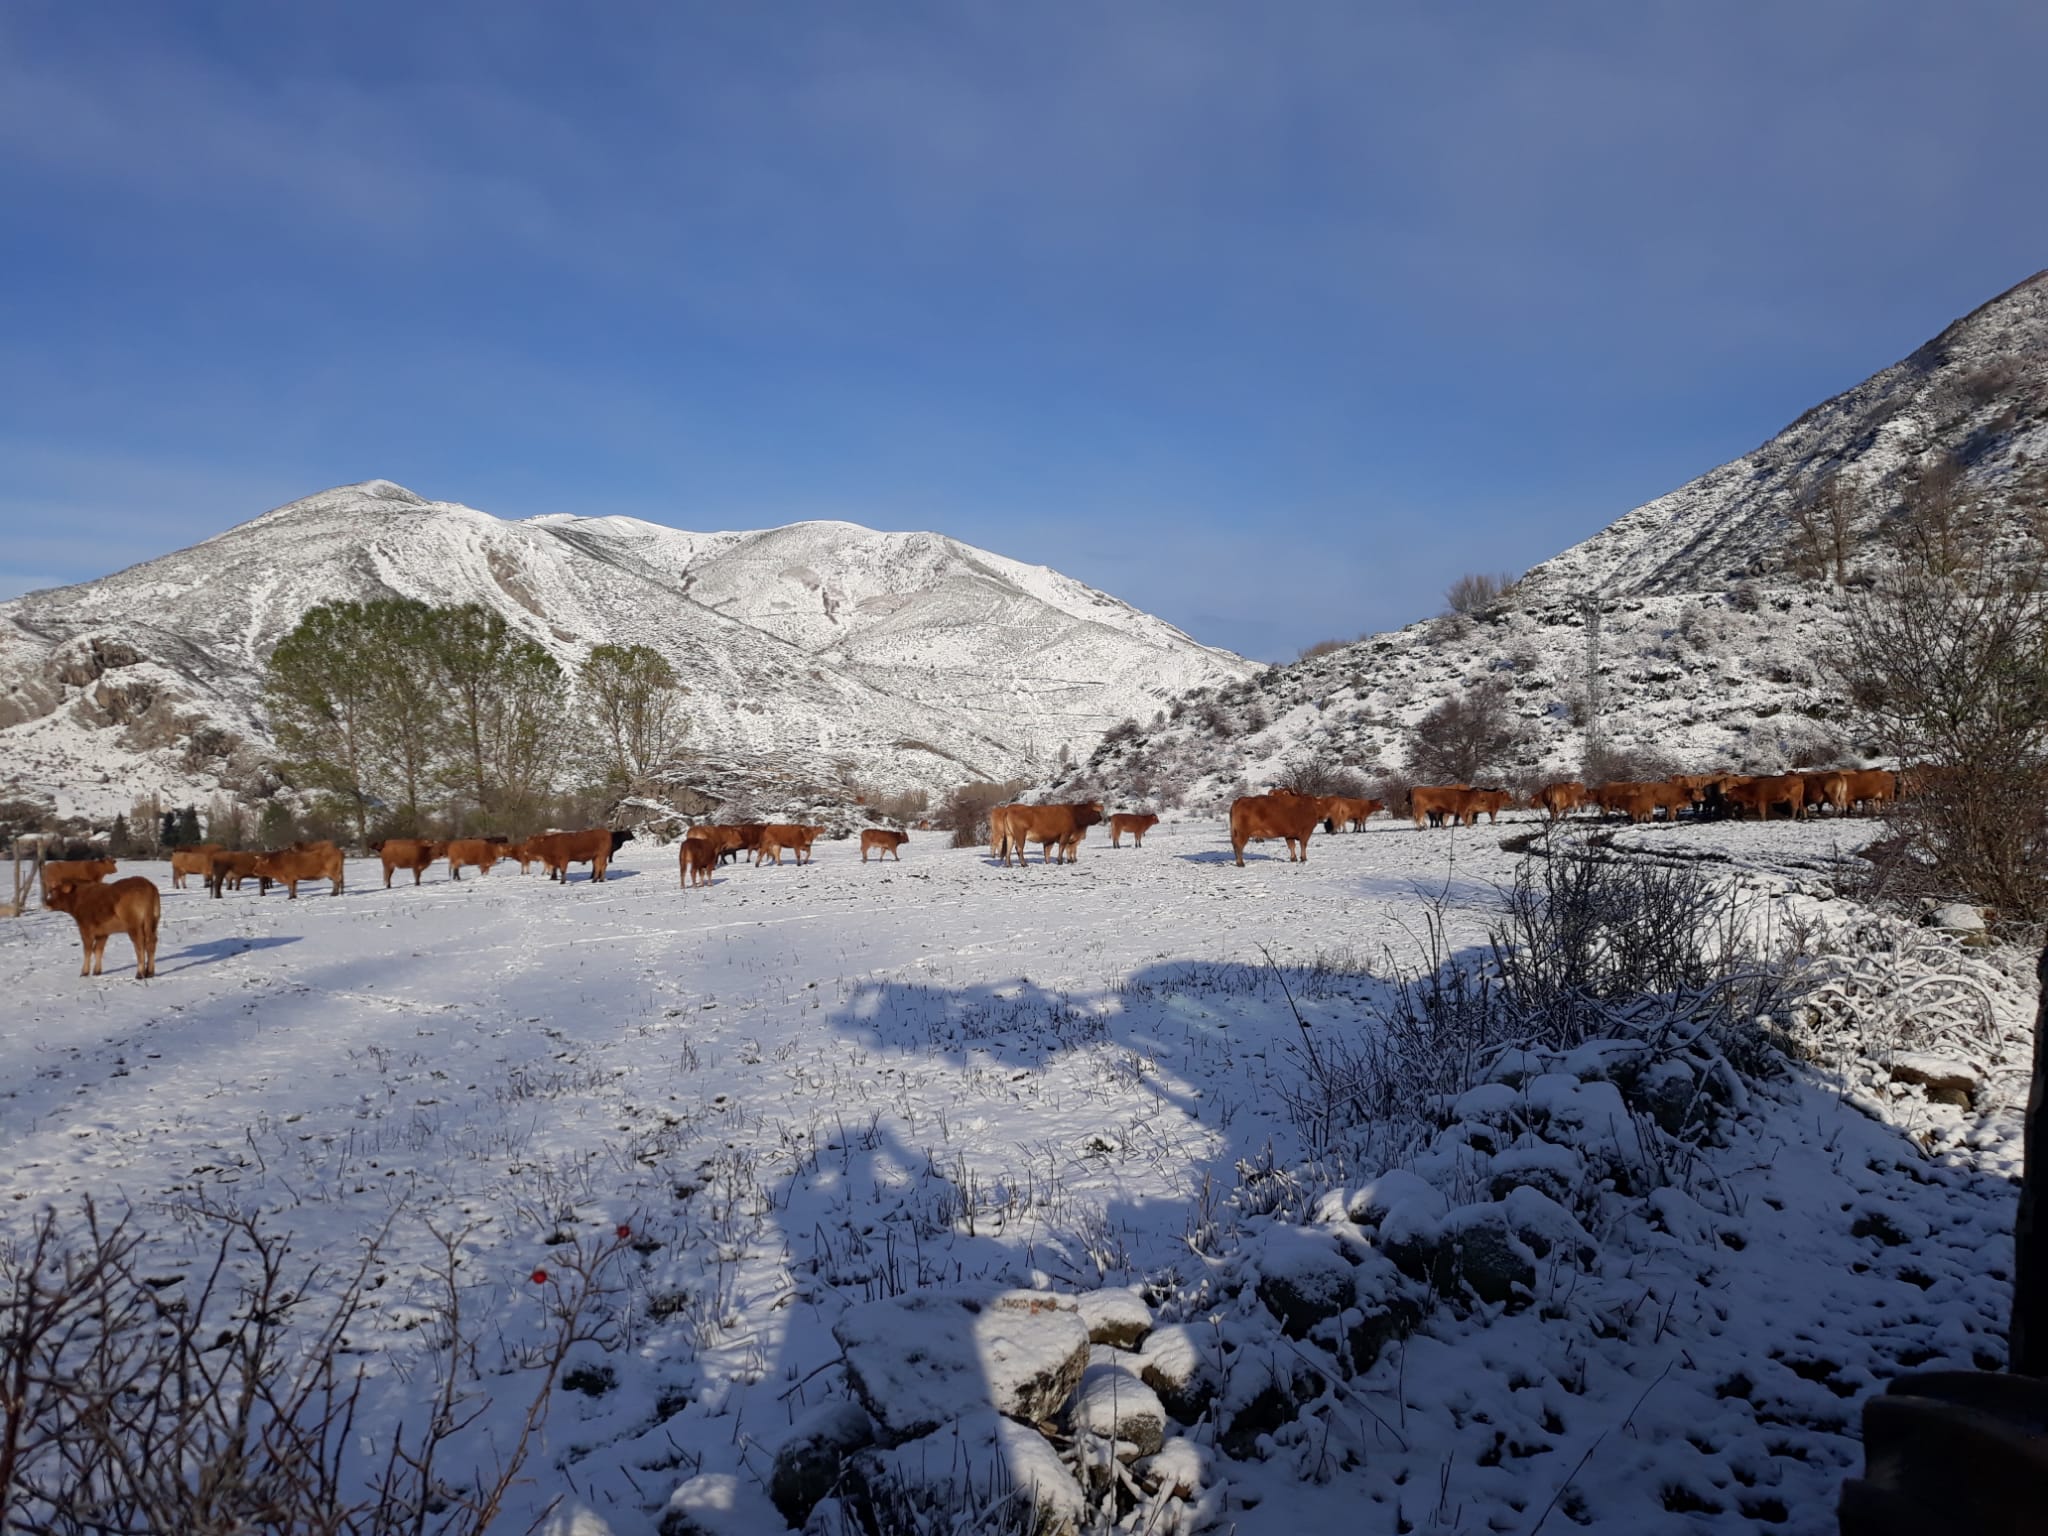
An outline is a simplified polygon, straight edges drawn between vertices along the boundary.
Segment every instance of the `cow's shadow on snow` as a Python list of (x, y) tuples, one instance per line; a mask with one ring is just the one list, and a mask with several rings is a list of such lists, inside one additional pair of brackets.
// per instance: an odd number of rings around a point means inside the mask
[(273, 935), (269, 936), (236, 936), (194, 943), (167, 958), (166, 975), (214, 964), (253, 951), (275, 948), (300, 942), (300, 935)]

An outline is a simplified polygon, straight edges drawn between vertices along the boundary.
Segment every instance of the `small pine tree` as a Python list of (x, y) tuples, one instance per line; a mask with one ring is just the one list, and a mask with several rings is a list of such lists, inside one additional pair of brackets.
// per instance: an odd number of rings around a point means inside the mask
[(194, 846), (205, 840), (201, 831), (197, 807), (189, 804), (177, 816), (175, 844), (182, 846)]
[(109, 855), (116, 860), (134, 858), (134, 842), (126, 814), (117, 814), (110, 829), (108, 844)]
[(159, 844), (166, 849), (178, 847), (181, 843), (179, 832), (179, 818), (177, 812), (163, 812), (160, 819), (159, 836)]

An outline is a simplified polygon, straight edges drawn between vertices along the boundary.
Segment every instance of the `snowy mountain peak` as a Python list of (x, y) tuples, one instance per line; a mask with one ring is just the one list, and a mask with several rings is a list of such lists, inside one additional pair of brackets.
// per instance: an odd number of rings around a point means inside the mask
[[(770, 783), (947, 789), (969, 778), (1011, 779), (1050, 765), (1062, 750), (1082, 754), (1124, 716), (1149, 717), (1180, 691), (1256, 674), (1258, 664), (1197, 644), (1172, 626), (1062, 575), (929, 533), (884, 533), (843, 521), (817, 521), (764, 530), (699, 533), (630, 518), (551, 515), (516, 522), (375, 478), (297, 499), (187, 549), (97, 580), (0, 603), (0, 795), (34, 796), (107, 815), (152, 788), (179, 799), (203, 794), (268, 751), (259, 680), (269, 649), (318, 601), (403, 595), (432, 603), (482, 602), (573, 669), (596, 643), (647, 644), (666, 655), (692, 692), (692, 740), (703, 775)], [(219, 727), (217, 760), (196, 763), (186, 746), (201, 723)]]

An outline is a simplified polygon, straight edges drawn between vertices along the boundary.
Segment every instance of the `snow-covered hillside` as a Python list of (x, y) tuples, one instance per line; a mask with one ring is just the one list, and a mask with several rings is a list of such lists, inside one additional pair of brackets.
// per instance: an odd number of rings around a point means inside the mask
[(51, 797), (64, 810), (105, 816), (152, 790), (180, 800), (214, 788), (240, 738), (244, 773), (267, 740), (257, 690), (267, 651), (317, 601), (399, 595), (437, 603), (485, 602), (571, 667), (597, 642), (647, 643), (671, 659), (691, 691), (692, 741), (703, 771), (821, 783), (850, 777), (881, 788), (946, 788), (969, 778), (1013, 778), (1050, 765), (1063, 748), (1084, 755), (1105, 727), (1188, 689), (1252, 676), (1259, 668), (1069, 578), (926, 533), (880, 533), (846, 523), (809, 523), (760, 532), (690, 533), (632, 519), (549, 516), (516, 523), (374, 480), (281, 506), (206, 542), (99, 580), (0, 603), (0, 796)]
[[(1055, 777), (1054, 792), (1080, 781), (1211, 805), (1307, 752), (1338, 757), (1367, 771), (1404, 769), (1408, 729), (1446, 696), (1485, 682), (1503, 687), (1529, 735), (1517, 767), (1529, 773), (1577, 773), (1586, 748), (1590, 613), (1598, 612), (1599, 723), (1610, 746), (1700, 768), (1762, 769), (1866, 754), (1873, 744), (1854, 740), (1825, 662), (1846, 602), (1880, 564), (1906, 507), (1940, 477), (1953, 474), (1962, 536), (1974, 546), (2038, 549), (2048, 517), (2048, 271), (1991, 301), (1897, 364), (1808, 413), (1761, 447), (1640, 508), (1525, 574), (1505, 600), (1469, 619), (1432, 619), (1178, 702), (1165, 719), (1110, 739), (1078, 774)], [(1850, 491), (1836, 566), (1832, 527), (1804, 532), (1800, 513), (1833, 476)]]

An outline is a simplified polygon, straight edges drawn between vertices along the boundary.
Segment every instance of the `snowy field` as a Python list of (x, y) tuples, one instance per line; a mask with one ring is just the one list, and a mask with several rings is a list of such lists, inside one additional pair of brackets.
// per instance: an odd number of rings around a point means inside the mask
[[(1007, 870), (919, 835), (898, 863), (861, 865), (853, 843), (821, 844), (812, 866), (726, 867), (710, 891), (679, 889), (674, 850), (629, 843), (603, 887), (497, 872), (384, 890), (375, 862), (351, 862), (345, 896), (171, 891), (167, 866), (134, 866), (165, 889), (159, 980), (136, 984), (125, 938), (110, 942), (108, 976), (81, 981), (71, 919), (39, 911), (0, 928), (0, 1240), (19, 1241), (44, 1205), (75, 1212), (81, 1196), (135, 1207), (166, 1288), (197, 1261), (204, 1228), (173, 1214), (200, 1201), (258, 1212), (303, 1261), (350, 1272), (382, 1234), (348, 1348), (374, 1375), (366, 1418), (416, 1413), (442, 1236), (453, 1240), (492, 1433), (524, 1402), (506, 1357), (543, 1336), (548, 1306), (579, 1262), (596, 1274), (610, 1321), (604, 1344), (579, 1345), (519, 1497), (579, 1532), (652, 1532), (677, 1485), (694, 1478), (707, 1528), (781, 1530), (763, 1486), (796, 1417), (849, 1391), (832, 1331), (851, 1306), (975, 1283), (1076, 1293), (1135, 1285), (1191, 1352), (1244, 1357), (1261, 1261), (1307, 1229), (1356, 1262), (1372, 1239), (1350, 1194), (1380, 1171), (1306, 1145), (1288, 1103), (1309, 1081), (1303, 1039), (1356, 1035), (1390, 968), (1420, 959), (1427, 895), (1441, 904), (1453, 948), (1479, 946), (1517, 861), (1494, 831), (1417, 834), (1404, 823), (1314, 841), (1305, 867), (1268, 855), (1239, 870), (1216, 823), (1159, 826), (1139, 851), (1091, 838), (1077, 866)], [(2025, 997), (2000, 991), (1987, 1098), (1964, 1110), (1814, 1072), (1761, 1087), (1724, 1142), (1655, 1199), (1615, 1204), (1577, 1260), (1543, 1267), (1537, 1306), (1444, 1311), (1229, 1460), (1212, 1426), (1183, 1426), (1206, 1493), (1147, 1519), (1296, 1535), (1373, 1530), (1829, 1530), (1839, 1478), (1855, 1465), (1858, 1400), (1904, 1367), (2001, 1363)], [(1834, 826), (1624, 832), (1620, 845), (1707, 857), (1771, 900), (1820, 908), (1812, 884), (1846, 840)], [(1272, 1337), (1310, 1364), (1319, 1344)]]

